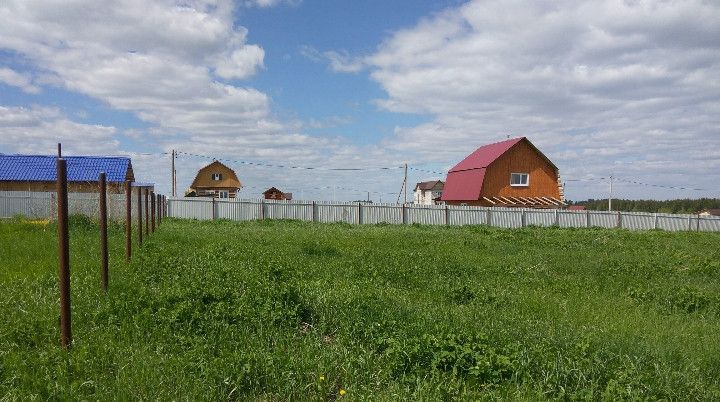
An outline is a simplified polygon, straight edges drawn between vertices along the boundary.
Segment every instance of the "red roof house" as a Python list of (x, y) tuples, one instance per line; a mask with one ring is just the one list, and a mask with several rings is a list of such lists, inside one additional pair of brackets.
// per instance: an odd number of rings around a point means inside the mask
[(560, 183), (558, 168), (524, 136), (483, 146), (479, 148), (449, 170), (441, 200), (449, 204), (462, 205), (545, 208), (556, 208), (564, 205), (562, 187)]

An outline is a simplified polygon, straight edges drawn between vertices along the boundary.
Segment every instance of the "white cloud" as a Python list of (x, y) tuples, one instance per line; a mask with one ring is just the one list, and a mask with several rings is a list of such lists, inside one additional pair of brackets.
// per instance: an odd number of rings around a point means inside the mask
[[(416, 152), (420, 161), (457, 161), (481, 144), (514, 136), (526, 135), (558, 164), (565, 178), (617, 175), (659, 184), (676, 185), (688, 184), (703, 188), (720, 179), (720, 40), (720, 5), (701, 1), (670, 2), (660, 1), (631, 2), (612, 0), (578, 2), (473, 1), (422, 20), (416, 26), (396, 32), (382, 43), (376, 52), (363, 60), (370, 65), (371, 76), (387, 93), (387, 98), (376, 101), (379, 107), (390, 111), (428, 115), (433, 121), (415, 127), (397, 127), (394, 138), (386, 140), (384, 145), (399, 152)], [(701, 196), (713, 193), (674, 193), (669, 190), (651, 191), (629, 187), (624, 196)], [(606, 189), (588, 185), (570, 190), (570, 197), (604, 196)]]
[(331, 71), (345, 73), (356, 73), (362, 71), (366, 66), (365, 58), (352, 56), (346, 51), (329, 51), (321, 52), (313, 47), (308, 45), (300, 47), (299, 51), (301, 55), (313, 61), (321, 63), (327, 62)]
[(29, 74), (19, 73), (11, 69), (7, 68), (0, 68), (0, 82), (12, 86), (17, 87), (27, 93), (36, 94), (40, 92), (40, 88), (32, 83), (32, 80)]
[(298, 6), (303, 0), (245, 0), (244, 3), (246, 7), (250, 7), (267, 8), (277, 6), (281, 4), (287, 4), (293, 6)]
[(65, 116), (56, 108), (50, 108), (36, 107), (32, 108), (0, 106), (0, 145), (6, 149), (13, 149), (15, 153), (36, 154), (55, 154), (57, 147), (57, 143), (63, 143), (64, 154), (106, 154), (110, 155), (119, 153), (118, 147), (119, 143), (114, 137), (116, 131), (114, 127), (99, 125), (83, 124), (72, 121)]

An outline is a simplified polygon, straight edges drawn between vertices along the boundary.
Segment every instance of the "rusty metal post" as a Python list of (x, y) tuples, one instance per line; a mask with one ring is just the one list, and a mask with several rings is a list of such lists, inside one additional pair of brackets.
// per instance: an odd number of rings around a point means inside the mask
[(151, 190), (150, 194), (151, 214), (151, 223), (150, 221), (151, 228), (151, 232), (153, 232), (154, 234), (155, 229), (156, 209), (155, 194)]
[(162, 196), (159, 194), (156, 195), (157, 213), (157, 223), (158, 229), (161, 224), (162, 218)]
[(163, 201), (163, 214), (164, 214), (163, 218), (167, 218), (168, 216), (168, 205), (167, 198), (164, 194), (162, 197)]
[(60, 339), (62, 347), (68, 349), (72, 343), (71, 320), (70, 275), (68, 212), (67, 173), (66, 161), (61, 158), (57, 158), (57, 185), (58, 213), (58, 246), (59, 268), (60, 308)]
[(137, 196), (138, 203), (137, 212), (137, 216), (138, 224), (137, 222), (138, 241), (140, 246), (142, 245), (143, 237), (142, 213), (142, 187), (137, 187), (138, 193), (138, 198)]
[(108, 252), (107, 229), (107, 204), (106, 181), (106, 173), (102, 171), (99, 175), (99, 193), (100, 223), (100, 242), (101, 264), (101, 282), (103, 290), (107, 292), (108, 284)]
[(150, 219), (149, 212), (149, 188), (145, 188), (144, 194), (145, 208), (145, 228), (146, 234), (149, 238), (150, 231), (149, 224)]
[(132, 198), (132, 192), (131, 181), (127, 180), (125, 184), (126, 205), (125, 234), (125, 254), (126, 262), (129, 262), (131, 258), (131, 247), (132, 242), (131, 240), (132, 232), (131, 228), (132, 222), (131, 210)]

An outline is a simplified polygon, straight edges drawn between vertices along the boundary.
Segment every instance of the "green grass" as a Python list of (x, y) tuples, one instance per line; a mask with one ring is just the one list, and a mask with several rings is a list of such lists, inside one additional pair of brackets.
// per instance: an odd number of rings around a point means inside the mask
[(538, 228), (507, 230), (482, 227), (360, 226), (275, 221), (237, 223), (167, 220), (140, 250), (136, 244), (132, 264), (124, 264), (122, 226), (110, 227), (111, 274), (109, 294), (100, 291), (97, 226), (87, 220), (74, 219), (71, 228), (72, 300), (74, 345), (68, 353), (59, 348), (56, 227), (17, 220), (0, 222), (0, 399), (75, 399), (332, 400), (338, 397), (355, 400), (543, 399), (720, 399), (720, 235), (713, 233), (632, 232), (621, 230)]

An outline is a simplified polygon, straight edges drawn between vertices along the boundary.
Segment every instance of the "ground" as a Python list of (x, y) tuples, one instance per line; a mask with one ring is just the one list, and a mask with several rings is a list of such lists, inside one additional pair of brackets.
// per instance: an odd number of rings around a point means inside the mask
[(720, 391), (720, 233), (629, 232), (624, 230), (532, 228), (510, 230), (486, 227), (362, 226), (275, 221), (237, 223), (169, 220), (141, 247), (135, 244), (132, 264), (125, 264), (122, 226), (110, 227), (110, 289), (106, 295), (100, 289), (98, 227), (87, 219), (73, 218), (71, 228), (72, 311), (74, 344), (68, 353), (59, 347), (56, 230), (54, 223), (0, 220), (0, 399), (68, 399), (351, 400), (536, 399), (592, 398), (597, 399), (719, 399)]

